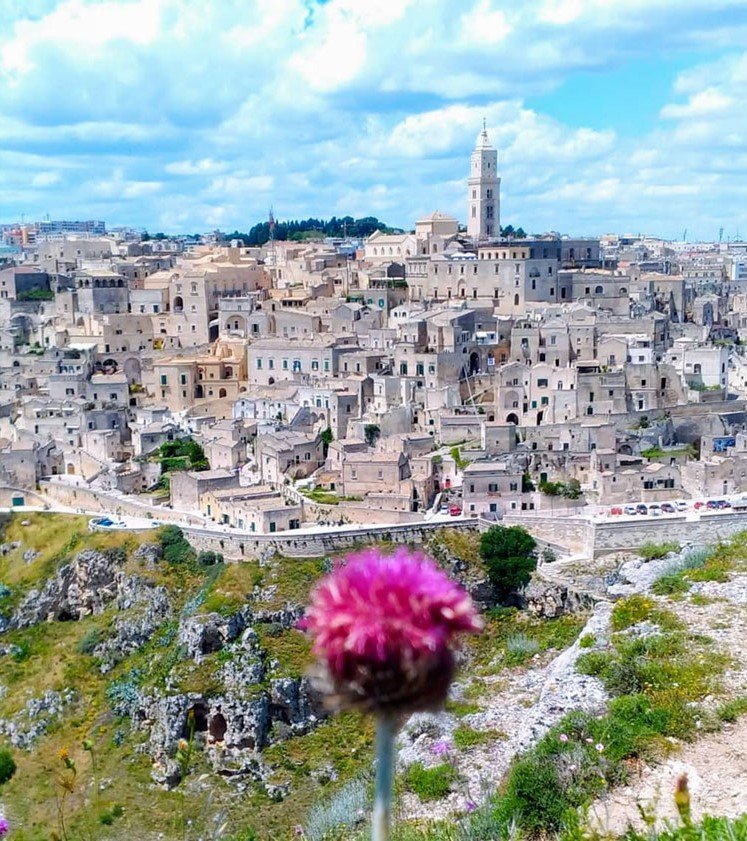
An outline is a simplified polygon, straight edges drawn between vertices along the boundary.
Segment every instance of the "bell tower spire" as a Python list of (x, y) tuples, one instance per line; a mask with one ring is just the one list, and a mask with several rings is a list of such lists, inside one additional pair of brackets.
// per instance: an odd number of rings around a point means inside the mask
[(471, 157), (470, 174), (468, 180), (468, 210), (467, 231), (469, 236), (476, 240), (497, 237), (500, 233), (500, 181), (497, 170), (497, 152), (492, 146), (488, 137), (485, 118), (483, 118), (483, 127), (477, 138), (476, 145)]

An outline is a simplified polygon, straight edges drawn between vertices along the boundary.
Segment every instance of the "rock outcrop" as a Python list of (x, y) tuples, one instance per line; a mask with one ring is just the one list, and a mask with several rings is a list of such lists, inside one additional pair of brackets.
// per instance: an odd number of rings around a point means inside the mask
[(29, 627), (43, 621), (53, 620), (62, 621), (78, 620), (84, 616), (101, 613), (117, 595), (117, 574), (126, 557), (121, 550), (110, 550), (104, 553), (93, 550), (84, 550), (76, 555), (72, 562), (61, 567), (53, 578), (40, 590), (31, 590), (11, 618), (10, 627), (15, 628)]

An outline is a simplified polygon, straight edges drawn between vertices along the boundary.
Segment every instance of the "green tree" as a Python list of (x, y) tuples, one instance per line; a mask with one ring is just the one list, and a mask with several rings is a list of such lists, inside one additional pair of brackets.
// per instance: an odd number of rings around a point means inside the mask
[(489, 580), (494, 587), (500, 600), (505, 601), (529, 582), (532, 572), (538, 563), (534, 553), (536, 543), (533, 537), (523, 528), (519, 526), (506, 527), (498, 525), (490, 528), (480, 538), (480, 554), (486, 566)]
[(326, 459), (329, 447), (334, 439), (334, 435), (332, 429), (328, 426), (321, 434), (321, 438), (323, 446), (323, 454)]
[(380, 427), (375, 424), (364, 424), (364, 437), (367, 445), (373, 447), (380, 437)]

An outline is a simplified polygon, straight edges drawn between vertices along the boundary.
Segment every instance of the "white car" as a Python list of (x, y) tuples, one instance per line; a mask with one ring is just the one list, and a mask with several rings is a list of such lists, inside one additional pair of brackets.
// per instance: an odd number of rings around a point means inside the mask
[(675, 503), (675, 508), (679, 511), (686, 511), (688, 507), (688, 506), (687, 502), (680, 500)]

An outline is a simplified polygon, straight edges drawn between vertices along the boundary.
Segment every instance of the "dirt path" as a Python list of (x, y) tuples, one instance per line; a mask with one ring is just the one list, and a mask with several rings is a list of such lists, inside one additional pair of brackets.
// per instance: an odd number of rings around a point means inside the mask
[(722, 731), (704, 736), (695, 743), (683, 746), (679, 752), (655, 767), (645, 767), (640, 776), (627, 786), (616, 789), (603, 801), (596, 803), (590, 818), (597, 827), (614, 834), (622, 834), (629, 824), (639, 828), (645, 827), (636, 804), (641, 805), (647, 813), (655, 815), (658, 821), (676, 821), (677, 815), (673, 799), (677, 779), (683, 772), (688, 775), (694, 818), (706, 814), (734, 817), (747, 813), (747, 720), (743, 719), (732, 725), (726, 724)]

